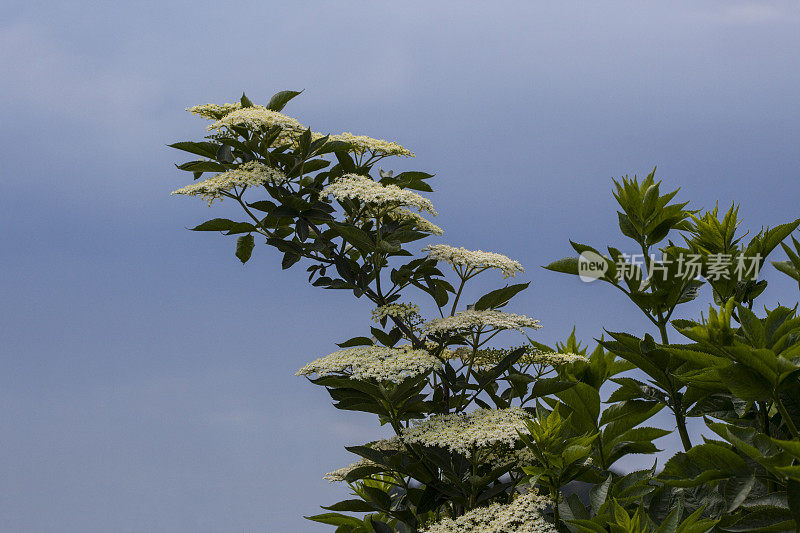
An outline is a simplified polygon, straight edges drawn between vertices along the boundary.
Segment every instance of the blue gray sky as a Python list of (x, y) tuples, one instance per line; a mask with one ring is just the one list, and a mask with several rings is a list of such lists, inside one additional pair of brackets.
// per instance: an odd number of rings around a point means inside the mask
[[(683, 187), (680, 196), (699, 208), (739, 201), (746, 227), (753, 229), (797, 218), (800, 123), (800, 5), (797, 1), (615, 2), (283, 2), (6, 2), (0, 29), (1, 196), (0, 281), (0, 530), (34, 532), (111, 531), (130, 532), (325, 531), (300, 517), (346, 496), (346, 489), (321, 481), (321, 475), (352, 460), (341, 446), (362, 443), (377, 436), (373, 418), (333, 410), (326, 393), (292, 374), (304, 362), (333, 351), (333, 343), (367, 331), (370, 304), (308, 286), (300, 269), (282, 273), (276, 253), (262, 245), (245, 267), (233, 257), (233, 240), (185, 229), (212, 217), (237, 215), (231, 204), (210, 209), (199, 200), (168, 195), (188, 179), (172, 165), (183, 157), (165, 144), (202, 137), (205, 123), (182, 110), (192, 104), (233, 101), (244, 91), (259, 103), (281, 89), (306, 89), (286, 110), (317, 131), (348, 131), (397, 141), (418, 155), (393, 167), (436, 172), (434, 201), (446, 236), (436, 242), (501, 252), (523, 262), (531, 286), (510, 309), (539, 318), (546, 327), (536, 334), (546, 343), (564, 338), (575, 324), (585, 341), (602, 334), (603, 328), (645, 333), (649, 327), (613, 289), (549, 272), (538, 267), (571, 253), (567, 238), (592, 244), (627, 246), (618, 235), (610, 179), (627, 174), (645, 174), (656, 164), (666, 187)], [(797, 300), (794, 286), (770, 269), (763, 304)], [(488, 276), (475, 286), (475, 296), (503, 281)], [(670, 453), (678, 440), (668, 437), (659, 442)], [(684, 315), (697, 316), (700, 304), (687, 307)]]

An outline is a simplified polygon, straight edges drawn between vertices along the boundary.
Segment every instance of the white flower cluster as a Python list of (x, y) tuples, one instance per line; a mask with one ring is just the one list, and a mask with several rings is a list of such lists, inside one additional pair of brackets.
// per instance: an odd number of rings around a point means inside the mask
[[(519, 365), (529, 365), (534, 364), (547, 365), (555, 367), (573, 363), (579, 361), (587, 361), (586, 357), (581, 354), (549, 352), (542, 352), (530, 345), (524, 345), (525, 351), (516, 364)], [(490, 348), (480, 349), (473, 355), (473, 350), (466, 347), (462, 347), (455, 350), (454, 357), (466, 362), (473, 357), (473, 365), (477, 367), (490, 367), (496, 365), (502, 360), (511, 352), (520, 347), (502, 348)]]
[[(345, 467), (329, 472), (322, 477), (329, 482), (342, 482), (346, 480), (346, 476), (355, 469), (367, 466), (376, 466), (374, 462), (365, 458), (361, 459)], [(376, 450), (385, 451), (394, 451), (403, 449), (403, 445), (396, 435), (388, 439), (384, 439), (364, 445)]]
[(524, 466), (531, 466), (539, 463), (534, 453), (528, 447), (523, 447), (518, 449), (493, 450), (481, 461), (490, 465), (494, 469), (504, 466), (509, 466), (513, 464), (516, 470)]
[(319, 376), (341, 373), (355, 380), (365, 380), (372, 379), (397, 383), (402, 383), (405, 379), (427, 373), (441, 365), (440, 361), (426, 351), (412, 349), (409, 344), (398, 348), (392, 348), (380, 346), (361, 346), (343, 349), (308, 363), (296, 372), (297, 376), (315, 374)]
[(419, 315), (420, 309), (417, 305), (409, 303), (393, 303), (377, 307), (377, 308), (372, 311), (372, 320), (375, 322), (380, 322), (383, 318), (392, 316), (400, 318), (406, 318), (415, 315)]
[(171, 194), (179, 195), (198, 196), (211, 205), (215, 199), (222, 199), (222, 191), (227, 191), (236, 186), (259, 186), (267, 183), (280, 184), (287, 178), (280, 170), (251, 160), (234, 169), (223, 172), (204, 180), (187, 186), (172, 192)]
[(280, 126), (283, 130), (274, 144), (280, 145), (294, 142), (305, 129), (297, 120), (281, 113), (262, 106), (254, 106), (233, 110), (207, 127), (209, 131), (216, 130), (220, 132), (226, 130), (233, 133), (233, 126), (240, 126), (252, 130), (268, 129), (274, 126)]
[(509, 330), (513, 329), (522, 331), (526, 328), (541, 329), (540, 321), (523, 315), (494, 310), (466, 310), (459, 312), (452, 316), (432, 320), (426, 325), (425, 330), (427, 334), (435, 334), (479, 329), (502, 330)]
[(480, 251), (482, 250), (473, 251), (442, 244), (436, 245), (429, 245), (422, 249), (428, 252), (428, 257), (437, 261), (444, 261), (448, 263), (455, 269), (460, 266), (468, 270), (474, 270), (497, 269), (501, 270), (504, 278), (512, 277), (519, 273), (524, 272), (524, 269), (518, 261), (512, 260), (506, 256), (498, 253)]
[(478, 409), (470, 413), (458, 413), (433, 415), (430, 419), (417, 422), (402, 431), (402, 437), (405, 442), (445, 448), (470, 457), (474, 448), (478, 448), (498, 444), (513, 446), (519, 438), (519, 432), (528, 432), (525, 420), (530, 417), (523, 409), (515, 407), (504, 409)]
[(411, 222), (418, 231), (429, 233), (436, 235), (442, 235), (443, 231), (440, 227), (427, 220), (421, 215), (408, 209), (402, 208), (396, 208), (387, 213), (388, 216), (400, 223)]
[(241, 109), (241, 103), (237, 102), (238, 103), (226, 103), (221, 105), (215, 104), (206, 104), (194, 106), (186, 109), (186, 111), (204, 118), (212, 120), (217, 120), (234, 110)]
[(539, 352), (531, 356), (533, 361), (537, 363), (550, 365), (551, 366), (561, 366), (580, 361), (588, 362), (588, 358), (584, 355), (571, 353), (547, 352)]
[(420, 195), (409, 190), (403, 189), (395, 185), (384, 185), (377, 182), (368, 176), (352, 174), (346, 174), (323, 189), (323, 194), (329, 194), (338, 200), (355, 199), (368, 204), (383, 206), (397, 207), (402, 206), (413, 207), (420, 211), (429, 212), (435, 216), (436, 212), (431, 202)]
[(374, 139), (367, 136), (353, 134), (345, 131), (344, 133), (330, 136), (329, 141), (341, 141), (349, 143), (352, 147), (353, 152), (363, 154), (368, 152), (374, 155), (387, 156), (396, 156), (415, 157), (411, 151), (396, 143), (384, 140)]
[(455, 519), (448, 517), (423, 529), (421, 533), (556, 533), (556, 529), (553, 525), (546, 521), (542, 513), (549, 504), (549, 500), (533, 491), (518, 495), (510, 504), (495, 503), (485, 507), (476, 508)]

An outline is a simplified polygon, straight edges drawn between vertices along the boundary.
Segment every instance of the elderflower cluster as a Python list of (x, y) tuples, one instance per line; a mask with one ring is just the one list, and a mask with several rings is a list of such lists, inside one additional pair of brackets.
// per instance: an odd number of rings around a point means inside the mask
[(368, 176), (352, 174), (346, 174), (324, 188), (323, 193), (331, 195), (338, 200), (353, 199), (369, 204), (394, 207), (404, 206), (416, 208), (420, 212), (424, 211), (436, 215), (432, 202), (418, 194), (394, 185), (384, 185), (377, 182)]
[(415, 315), (419, 315), (420, 309), (417, 305), (409, 303), (393, 303), (377, 307), (377, 308), (372, 311), (372, 319), (374, 322), (378, 322), (387, 317), (393, 316), (399, 318), (407, 318)]
[(546, 521), (542, 513), (549, 504), (549, 500), (533, 491), (518, 495), (510, 504), (494, 503), (488, 506), (475, 508), (455, 519), (447, 517), (423, 529), (421, 533), (556, 533), (556, 529), (553, 525)]
[(411, 223), (416, 230), (437, 235), (443, 235), (443, 230), (438, 226), (429, 221), (419, 214), (408, 209), (402, 208), (396, 208), (387, 213), (390, 218), (400, 223)]
[[(587, 361), (586, 357), (579, 354), (569, 353), (543, 352), (530, 345), (522, 346), (525, 350), (521, 357), (517, 361), (516, 365), (529, 365), (536, 364), (557, 367), (573, 363), (579, 361)], [(480, 349), (475, 352), (470, 348), (462, 347), (455, 350), (454, 354), (455, 358), (465, 361), (472, 359), (474, 367), (490, 367), (495, 365), (502, 361), (509, 353), (521, 347), (501, 348), (490, 348)]]
[(535, 363), (547, 364), (551, 366), (561, 366), (580, 361), (588, 361), (587, 357), (580, 354), (552, 352), (541, 352), (532, 356)]
[(374, 139), (367, 136), (353, 134), (345, 131), (344, 133), (330, 136), (329, 141), (341, 141), (351, 144), (353, 153), (363, 154), (368, 152), (375, 156), (394, 156), (415, 157), (411, 151), (396, 143), (384, 140)]
[(491, 450), (482, 461), (487, 464), (493, 469), (513, 465), (518, 469), (525, 466), (531, 466), (538, 463), (536, 456), (528, 447), (521, 447), (523, 448), (515, 449)]
[(282, 183), (286, 178), (281, 170), (251, 160), (234, 169), (223, 172), (204, 180), (187, 186), (172, 192), (171, 194), (178, 195), (198, 196), (211, 205), (214, 200), (223, 198), (222, 192), (227, 191), (236, 186), (259, 186), (267, 183), (276, 184)]
[(480, 251), (482, 250), (472, 251), (443, 244), (425, 246), (422, 251), (428, 251), (428, 257), (437, 261), (443, 261), (448, 263), (455, 269), (460, 266), (468, 270), (500, 269), (504, 278), (514, 277), (517, 273), (524, 273), (524, 269), (518, 261), (512, 260), (506, 256), (498, 253)]
[(220, 131), (224, 129), (231, 130), (235, 126), (239, 126), (254, 130), (270, 128), (274, 126), (279, 126), (292, 138), (302, 133), (305, 129), (297, 120), (279, 112), (268, 109), (262, 106), (249, 107), (236, 109), (228, 113), (207, 127), (209, 131), (215, 130)]
[(226, 103), (221, 105), (215, 104), (206, 104), (194, 106), (186, 109), (186, 111), (204, 118), (212, 120), (218, 120), (229, 113), (235, 110), (241, 109), (241, 102), (235, 103)]
[(345, 374), (352, 379), (361, 381), (371, 379), (396, 383), (400, 383), (408, 378), (428, 373), (432, 370), (441, 366), (441, 362), (424, 350), (412, 349), (409, 344), (398, 348), (392, 348), (380, 346), (361, 346), (343, 349), (308, 363), (297, 371), (296, 375), (310, 375), (314, 374), (321, 376), (340, 373)]
[(417, 422), (402, 431), (402, 437), (405, 442), (445, 448), (470, 458), (474, 449), (497, 444), (514, 445), (519, 438), (519, 432), (528, 433), (525, 422), (529, 417), (525, 411), (517, 406), (504, 409), (478, 409), (470, 413), (458, 413), (433, 415), (430, 419)]
[[(331, 483), (345, 481), (348, 474), (359, 468), (373, 466), (380, 466), (376, 463), (366, 458), (361, 459), (345, 467), (329, 472), (322, 477)], [(388, 439), (384, 439), (366, 444), (365, 446), (381, 451), (397, 451), (403, 449), (403, 444), (396, 435)]]
[(479, 311), (468, 309), (451, 316), (432, 320), (426, 325), (425, 330), (427, 334), (436, 334), (478, 329), (508, 330), (512, 329), (522, 331), (526, 328), (541, 329), (540, 321), (523, 315), (494, 310), (483, 310)]

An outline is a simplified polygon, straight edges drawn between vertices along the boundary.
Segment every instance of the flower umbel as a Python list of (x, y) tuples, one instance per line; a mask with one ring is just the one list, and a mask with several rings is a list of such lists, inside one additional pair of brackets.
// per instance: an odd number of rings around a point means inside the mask
[(210, 206), (214, 200), (223, 198), (223, 191), (228, 191), (235, 187), (258, 186), (268, 183), (275, 184), (281, 183), (286, 179), (284, 174), (278, 169), (252, 161), (242, 164), (237, 168), (220, 173), (207, 179), (187, 186), (172, 192), (172, 194), (179, 195), (198, 196), (208, 202)]
[(456, 413), (441, 415), (435, 415), (426, 420), (417, 422), (403, 431), (401, 436), (405, 442), (440, 447), (471, 457), (474, 449), (497, 444), (502, 444), (513, 447), (519, 438), (519, 432), (528, 433), (525, 421), (529, 416), (523, 409), (516, 407), (505, 409), (478, 409), (470, 413)]
[[(516, 364), (522, 366), (535, 364), (559, 367), (579, 361), (588, 361), (587, 357), (579, 354), (551, 352), (543, 352), (530, 345), (524, 345), (525, 351)], [(510, 353), (521, 347), (503, 348), (490, 348), (480, 349), (475, 352), (470, 348), (462, 347), (455, 350), (454, 357), (463, 360), (472, 360), (475, 367), (491, 367), (496, 365)]]
[(394, 156), (415, 157), (411, 151), (396, 143), (384, 140), (374, 139), (370, 137), (361, 135), (355, 135), (345, 131), (344, 133), (330, 136), (330, 141), (341, 141), (349, 143), (352, 147), (353, 152), (359, 154), (369, 153), (375, 156)]
[(542, 513), (549, 504), (549, 500), (533, 491), (518, 495), (510, 504), (495, 503), (485, 507), (478, 507), (455, 519), (448, 517), (423, 529), (421, 533), (556, 533), (556, 528), (546, 521)]
[(425, 219), (422, 215), (405, 208), (396, 208), (387, 213), (387, 216), (399, 223), (409, 223), (413, 225), (416, 230), (437, 235), (442, 235), (443, 231), (440, 227)]
[(427, 199), (418, 194), (394, 185), (384, 185), (377, 182), (368, 176), (352, 174), (346, 174), (323, 189), (323, 194), (329, 194), (338, 200), (352, 199), (376, 206), (398, 207), (403, 206), (416, 208), (420, 212), (428, 212), (436, 216), (432, 203)]
[(431, 320), (425, 328), (426, 333), (431, 334), (472, 330), (508, 330), (513, 329), (522, 331), (526, 328), (540, 329), (539, 320), (532, 319), (527, 316), (495, 310), (464, 310), (452, 316)]
[(400, 383), (408, 378), (427, 373), (441, 365), (440, 361), (426, 351), (412, 349), (409, 344), (398, 348), (392, 348), (380, 346), (361, 346), (343, 349), (308, 363), (296, 372), (296, 375), (310, 375), (315, 374), (319, 376), (334, 374), (344, 374), (354, 380), (365, 380), (372, 379), (389, 382)]
[(235, 103), (226, 103), (221, 105), (215, 104), (204, 104), (191, 107), (185, 109), (191, 113), (210, 120), (218, 120), (234, 110), (241, 109), (241, 105), (240, 101)]
[(262, 106), (253, 106), (244, 108), (234, 109), (207, 127), (209, 131), (218, 130), (216, 131), (227, 130), (232, 131), (233, 126), (240, 126), (252, 130), (268, 129), (274, 126), (279, 126), (287, 133), (294, 135), (300, 135), (305, 129), (297, 120), (279, 112), (270, 110)]
[(428, 257), (435, 260), (447, 262), (458, 272), (460, 267), (464, 269), (463, 275), (467, 275), (474, 271), (480, 271), (488, 269), (500, 269), (504, 278), (514, 277), (517, 273), (521, 273), (525, 271), (520, 263), (501, 254), (492, 252), (485, 252), (480, 250), (472, 251), (443, 244), (425, 246), (422, 251), (428, 252)]
[(414, 315), (419, 315), (420, 309), (417, 305), (409, 303), (393, 303), (377, 307), (377, 308), (372, 311), (372, 318), (374, 322), (380, 322), (383, 318), (392, 316), (400, 318), (407, 318)]

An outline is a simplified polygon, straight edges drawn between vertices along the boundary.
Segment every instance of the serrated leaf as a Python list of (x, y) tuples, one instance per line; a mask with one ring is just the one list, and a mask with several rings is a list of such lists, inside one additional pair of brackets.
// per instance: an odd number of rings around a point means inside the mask
[(254, 246), (254, 237), (250, 234), (241, 236), (237, 240), (235, 256), (244, 264), (250, 259)]

